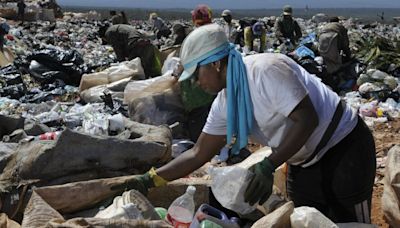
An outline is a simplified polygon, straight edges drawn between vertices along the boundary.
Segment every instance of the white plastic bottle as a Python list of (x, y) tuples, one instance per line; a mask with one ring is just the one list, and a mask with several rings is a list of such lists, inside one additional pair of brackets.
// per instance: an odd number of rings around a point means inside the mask
[(189, 186), (186, 191), (186, 193), (179, 197), (172, 203), (168, 209), (168, 213), (166, 218), (168, 222), (172, 224), (174, 228), (188, 228), (192, 222), (195, 210), (194, 197), (193, 199), (196, 188), (193, 186)]

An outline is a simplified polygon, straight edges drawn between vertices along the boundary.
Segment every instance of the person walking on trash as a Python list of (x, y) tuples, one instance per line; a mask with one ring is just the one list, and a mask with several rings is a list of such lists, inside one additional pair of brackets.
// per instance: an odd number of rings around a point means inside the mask
[(212, 24), (202, 26), (190, 33), (183, 43), (180, 55), (184, 70), (179, 79), (180, 81), (189, 80), (196, 82), (206, 91), (212, 94), (218, 94), (213, 104), (206, 123), (200, 136), (194, 147), (160, 168), (153, 168), (148, 172), (117, 187), (128, 189), (134, 188), (146, 194), (149, 188), (164, 185), (168, 182), (188, 175), (209, 161), (227, 144), (232, 148), (230, 153), (238, 153), (240, 149), (246, 147), (249, 137), (263, 145), (272, 147), (272, 154), (250, 168), (254, 174), (245, 192), (245, 200), (252, 205), (256, 203), (262, 204), (271, 196), (275, 169), (285, 162), (289, 165), (287, 184), (288, 194), (296, 206), (310, 206), (316, 208), (335, 222), (355, 222), (370, 223), (370, 209), (376, 164), (374, 140), (370, 131), (364, 122), (351, 107), (342, 102), (339, 96), (287, 56), (273, 53), (258, 54), (244, 57), (228, 41), (224, 31), (220, 26)]

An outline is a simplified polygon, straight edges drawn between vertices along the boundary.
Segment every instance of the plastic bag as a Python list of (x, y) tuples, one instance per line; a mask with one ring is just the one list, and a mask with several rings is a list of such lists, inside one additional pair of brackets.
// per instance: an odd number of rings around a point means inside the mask
[[(57, 78), (63, 80), (66, 84), (78, 86), (85, 67), (83, 66), (84, 62), (83, 58), (81, 54), (75, 50), (44, 49), (35, 52), (28, 56), (27, 55), (27, 60), (32, 62), (29, 70), (31, 75), (43, 83), (48, 83), (52, 81)], [(45, 71), (47, 75), (44, 77), (42, 75)]]
[(110, 218), (117, 219), (137, 219), (141, 220), (145, 219), (152, 220), (158, 220), (159, 217), (154, 208), (152, 204), (148, 201), (146, 197), (139, 192), (135, 190), (131, 190), (126, 192), (125, 192), (120, 196), (115, 197), (112, 204), (106, 208), (98, 212), (95, 216), (95, 218), (102, 218), (106, 219)]
[(164, 63), (162, 69), (162, 73), (163, 75), (169, 72), (173, 72), (173, 71), (178, 63), (179, 65), (180, 60), (181, 59), (177, 57), (173, 57), (173, 54), (175, 53), (171, 53), (167, 58)]
[(300, 57), (301, 58), (309, 56), (314, 59), (315, 57), (315, 56), (314, 52), (310, 49), (303, 45), (299, 46), (295, 51), (296, 55)]
[(376, 114), (378, 101), (371, 101), (373, 102), (366, 103), (361, 105), (359, 111), (361, 115), (361, 116), (366, 117), (364, 116), (371, 117), (376, 117)]
[(149, 94), (153, 94), (161, 92), (167, 89), (171, 88), (175, 85), (176, 79), (172, 76), (170, 74), (166, 74), (159, 77), (149, 79), (145, 80), (135, 81), (129, 82), (124, 91), (124, 103), (128, 104), (130, 101), (136, 98), (145, 97), (151, 95)]
[(338, 226), (316, 209), (311, 207), (304, 206), (302, 207), (295, 208), (293, 213), (290, 217), (291, 224), (292, 228), (322, 228), (320, 227), (327, 228), (338, 228)]
[(244, 194), (253, 174), (246, 169), (234, 166), (229, 167), (213, 168), (209, 171), (212, 178), (212, 183), (211, 188), (213, 193), (215, 197), (221, 205), (240, 214), (244, 215), (250, 213), (256, 209), (256, 205), (251, 206), (244, 201)]
[(90, 88), (95, 86), (107, 84), (115, 82), (125, 78), (136, 79), (136, 80), (145, 78), (143, 67), (141, 66), (141, 62), (140, 58), (135, 58), (134, 60), (128, 61), (123, 62), (118, 65), (112, 66), (108, 68), (103, 71), (90, 74), (83, 74), (79, 87), (79, 91), (83, 91)]
[(183, 122), (185, 119), (184, 111), (182, 103), (180, 97), (174, 90), (169, 89), (161, 93), (148, 94), (148, 96), (134, 99), (130, 102), (128, 106), (130, 119), (137, 122), (154, 125), (159, 125), (166, 124), (170, 125), (176, 122)]
[(400, 146), (396, 145), (389, 150), (388, 155), (386, 162), (386, 166), (385, 175), (383, 181), (384, 185), (384, 189), (382, 197), (382, 208), (384, 215), (385, 219), (391, 227), (400, 227), (400, 210), (399, 206), (400, 196), (400, 182), (399, 178), (400, 174), (400, 165), (399, 167), (400, 159)]

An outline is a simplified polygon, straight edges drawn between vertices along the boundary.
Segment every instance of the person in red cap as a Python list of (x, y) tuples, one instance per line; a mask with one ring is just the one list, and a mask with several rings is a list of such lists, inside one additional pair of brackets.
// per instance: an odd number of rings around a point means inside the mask
[(210, 24), (212, 21), (212, 12), (210, 7), (202, 4), (203, 5), (198, 5), (192, 12), (191, 10), (193, 24), (197, 27), (207, 24)]

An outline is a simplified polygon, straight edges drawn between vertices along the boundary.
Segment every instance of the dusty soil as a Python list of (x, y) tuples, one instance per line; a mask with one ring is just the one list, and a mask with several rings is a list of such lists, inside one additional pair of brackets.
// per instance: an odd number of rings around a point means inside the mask
[(385, 222), (382, 210), (381, 203), (381, 199), (383, 191), (383, 187), (382, 180), (384, 176), (385, 163), (388, 150), (393, 146), (400, 143), (400, 119), (396, 119), (387, 123), (380, 123), (375, 125), (373, 132), (375, 140), (376, 145), (377, 159), (377, 170), (372, 203), (372, 223), (377, 225), (380, 227), (389, 227), (389, 225)]

